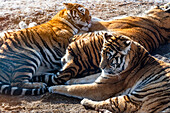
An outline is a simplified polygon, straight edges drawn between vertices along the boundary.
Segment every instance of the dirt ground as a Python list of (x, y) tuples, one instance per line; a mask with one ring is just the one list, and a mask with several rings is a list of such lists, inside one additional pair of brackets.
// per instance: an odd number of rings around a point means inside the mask
[[(3, 112), (13, 112), (11, 113), (20, 112), (39, 112), (45, 112), (49, 113), (53, 112), (58, 113), (97, 113), (96, 111), (90, 110), (86, 110), (83, 106), (79, 104), (81, 100), (60, 95), (56, 94), (52, 94), (46, 93), (46, 94), (39, 96), (14, 96), (0, 95), (0, 113)], [(142, 14), (152, 6), (162, 4), (161, 2), (157, 3), (151, 2), (144, 2), (141, 0), (135, 0), (139, 2), (114, 2), (110, 0), (106, 0), (102, 2), (96, 2), (93, 0), (90, 3), (90, 0), (83, 0), (85, 1), (81, 3), (91, 10), (90, 11), (92, 16), (95, 17), (106, 20), (109, 20), (113, 18), (113, 17), (126, 15), (137, 15)], [(28, 24), (28, 23), (32, 22), (36, 22), (39, 24), (43, 23), (47, 21), (59, 11), (63, 7), (60, 3), (59, 6), (61, 7), (47, 7), (46, 9), (36, 10), (32, 10), (28, 13), (24, 13), (21, 9), (18, 10), (13, 13), (6, 13), (2, 15), (0, 14), (0, 32), (3, 31), (13, 29), (18, 29), (18, 23), (23, 20), (24, 21)], [(170, 62), (170, 44), (165, 44), (167, 45), (162, 46), (158, 49), (152, 53), (152, 54), (161, 59), (162, 59), (167, 62)], [(13, 9), (6, 7), (0, 7), (0, 12), (7, 10), (13, 11)], [(1, 3), (6, 0), (0, 0)], [(42, 0), (38, 2), (42, 2), (45, 0)], [(75, 2), (77, 0), (71, 0)], [(26, 2), (24, 5), (27, 6)]]

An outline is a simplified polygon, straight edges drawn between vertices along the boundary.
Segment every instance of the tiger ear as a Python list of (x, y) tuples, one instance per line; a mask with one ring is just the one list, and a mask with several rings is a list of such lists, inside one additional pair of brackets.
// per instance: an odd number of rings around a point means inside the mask
[(124, 49), (120, 52), (125, 55), (126, 54), (127, 54), (131, 47), (132, 41), (128, 40), (127, 40), (123, 43), (127, 46), (124, 48), (122, 48)]
[(74, 4), (72, 3), (63, 3), (63, 4), (66, 8), (67, 10), (71, 10), (73, 8)]
[(162, 10), (163, 10), (168, 13), (170, 13), (170, 3), (165, 4), (162, 8)]
[(108, 42), (108, 40), (113, 36), (111, 34), (107, 33), (105, 33), (104, 36), (104, 41), (107, 42)]
[(160, 6), (156, 6), (155, 9), (160, 9), (168, 13), (170, 13), (170, 3), (167, 3), (167, 4)]

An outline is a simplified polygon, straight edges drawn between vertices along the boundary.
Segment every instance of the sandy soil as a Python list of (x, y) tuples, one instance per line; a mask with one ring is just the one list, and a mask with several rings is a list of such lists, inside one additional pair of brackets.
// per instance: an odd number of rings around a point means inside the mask
[[(46, 22), (60, 10), (63, 8), (62, 3), (65, 1), (60, 2), (59, 0), (36, 0), (38, 1), (31, 0), (25, 1), (27, 0), (0, 0), (0, 32), (3, 31), (13, 29), (19, 29), (18, 24), (21, 20), (22, 21), (26, 22), (27, 24), (31, 22), (35, 22), (39, 24)], [(0, 112), (8, 112), (12, 111), (13, 113), (18, 112), (44, 112), (69, 113), (97, 113), (96, 111), (90, 110), (86, 110), (83, 106), (79, 104), (81, 100), (60, 95), (56, 94), (52, 94), (46, 93), (46, 94), (39, 96), (14, 96), (0, 95)], [(95, 0), (70, 0), (68, 1), (76, 2), (80, 3), (86, 6), (90, 11), (93, 17), (96, 17), (101, 19), (108, 20), (112, 19), (113, 17), (127, 15), (137, 15), (142, 14), (152, 6), (160, 4), (163, 4), (160, 2), (155, 3), (153, 2), (144, 2), (141, 0), (135, 0), (139, 2), (116, 2), (113, 0), (108, 0), (95, 2)], [(161, 59), (162, 59), (167, 62), (170, 62), (170, 44), (166, 44), (155, 51), (152, 54)]]

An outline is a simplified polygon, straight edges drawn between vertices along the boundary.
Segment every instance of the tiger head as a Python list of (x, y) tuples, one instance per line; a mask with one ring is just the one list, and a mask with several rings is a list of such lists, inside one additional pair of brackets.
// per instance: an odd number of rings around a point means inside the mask
[(155, 21), (158, 26), (161, 27), (169, 28), (170, 24), (170, 3), (168, 3), (166, 4), (161, 6), (157, 6), (153, 8), (146, 13), (147, 17), (151, 19), (153, 21)]
[(101, 59), (100, 66), (99, 66), (102, 70), (102, 72), (108, 75), (112, 75), (117, 74), (121, 72), (127, 68), (129, 61), (129, 57), (127, 57), (127, 55), (131, 47), (131, 44), (132, 42), (128, 37), (124, 36), (115, 36), (111, 34), (110, 36), (108, 33), (105, 33), (104, 38), (104, 42), (103, 47), (101, 53)]
[(82, 5), (75, 3), (62, 3), (65, 5), (66, 9), (67, 15), (74, 23), (75, 24), (82, 30), (84, 31), (88, 31), (91, 26), (91, 15), (88, 9), (86, 8)]

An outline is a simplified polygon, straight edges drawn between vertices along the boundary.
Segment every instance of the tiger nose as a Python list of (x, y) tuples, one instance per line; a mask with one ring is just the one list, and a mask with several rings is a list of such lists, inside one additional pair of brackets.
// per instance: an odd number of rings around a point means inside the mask
[(99, 68), (103, 69), (106, 68), (107, 65), (106, 62), (101, 62), (100, 61)]
[(86, 22), (89, 24), (91, 24), (91, 16), (87, 18), (86, 17)]
[(90, 21), (89, 19), (88, 24), (91, 24), (91, 20)]
[(86, 20), (87, 24), (91, 24), (91, 20), (87, 20), (87, 22)]
[(61, 64), (63, 67), (66, 63), (66, 61), (64, 57), (61, 59)]

